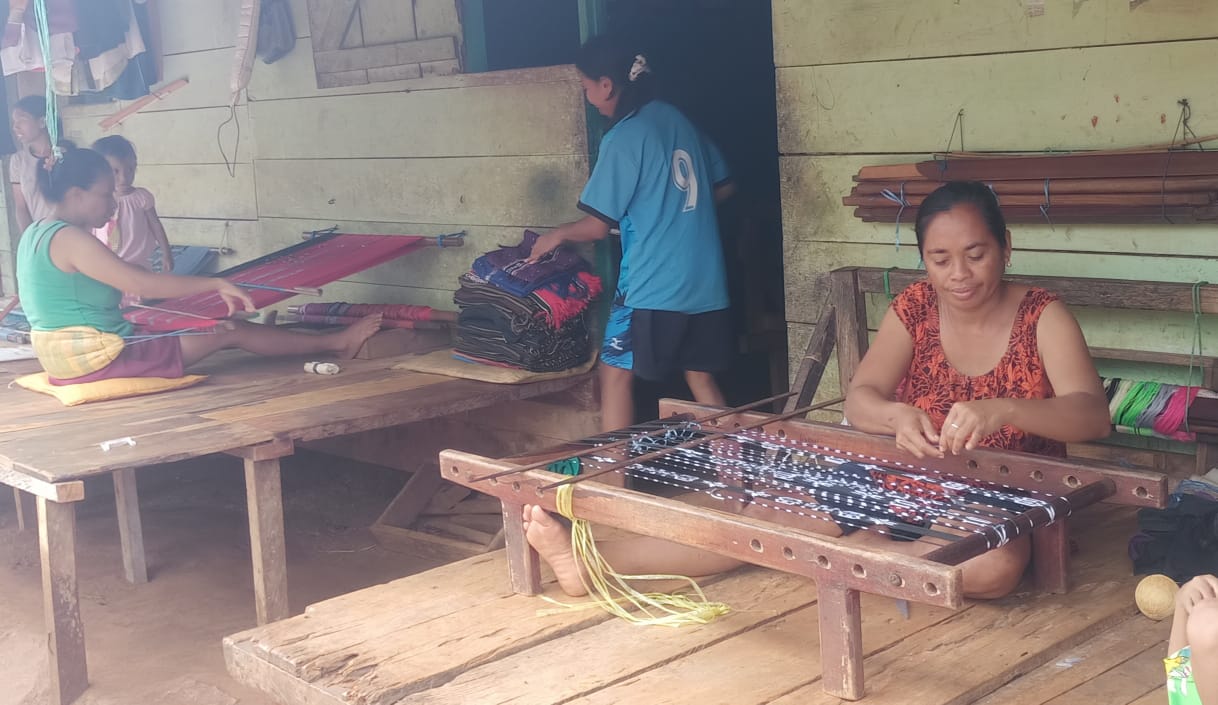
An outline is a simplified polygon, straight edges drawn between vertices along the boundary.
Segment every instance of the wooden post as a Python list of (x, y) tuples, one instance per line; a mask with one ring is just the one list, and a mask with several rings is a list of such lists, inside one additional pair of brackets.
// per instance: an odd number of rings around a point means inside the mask
[(25, 531), (26, 527), (26, 523), (22, 493), (19, 489), (14, 487), (12, 490), (14, 499), (16, 512), (18, 531)]
[(282, 496), (279, 459), (255, 460), (248, 458), (244, 460), (257, 621), (260, 625), (286, 618), (289, 614)]
[(148, 581), (146, 560), (138, 498), (136, 472), (134, 468), (127, 468), (113, 472), (113, 478), (123, 563), (125, 576), (128, 582), (135, 584), (142, 584)]
[(428, 464), (415, 471), (399, 493), (374, 523), (402, 528), (411, 528), (438, 489), (445, 484), (437, 464)]
[(868, 347), (868, 333), (865, 298), (859, 288), (856, 269), (841, 269), (831, 273), (831, 283), (830, 302), (833, 307), (836, 320), (836, 350), (838, 362), (840, 387), (843, 394), (848, 390), (851, 379)]
[(36, 497), (42, 571), (44, 614), (48, 636), (49, 669), (51, 684), (51, 702), (55, 705), (68, 705), (81, 695), (88, 686), (87, 666), (83, 628), (79, 606), (76, 567), (76, 525), (75, 506), (70, 503), (60, 503)]
[(1032, 557), (1034, 577), (1038, 591), (1061, 594), (1069, 591), (1069, 563), (1070, 559), (1069, 526), (1068, 518), (1062, 517), (1050, 524), (1032, 529)]
[(818, 583), (818, 607), (823, 689), (830, 695), (852, 701), (861, 699), (864, 694), (862, 637), (860, 593), (841, 585)]
[(509, 567), (509, 575), (512, 589), (518, 594), (535, 595), (541, 593), (540, 558), (537, 552), (528, 544), (523, 525), (523, 505), (502, 501), (502, 510), (504, 529), (504, 538)]

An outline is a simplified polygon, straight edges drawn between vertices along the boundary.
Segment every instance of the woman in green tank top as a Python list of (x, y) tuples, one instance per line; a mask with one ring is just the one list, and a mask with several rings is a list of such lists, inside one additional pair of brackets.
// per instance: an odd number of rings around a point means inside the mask
[(1203, 574), (1188, 582), (1177, 593), (1175, 614), (1168, 649), (1169, 656), (1165, 661), (1168, 682), (1167, 688), (1170, 705), (1218, 705), (1218, 577)]
[(119, 303), (123, 292), (155, 300), (215, 292), (227, 303), (230, 312), (253, 309), (253, 302), (241, 288), (221, 278), (177, 276), (152, 272), (123, 261), (91, 234), (92, 229), (106, 223), (115, 210), (113, 174), (107, 159), (88, 149), (69, 150), (57, 163), (38, 172), (38, 189), (54, 207), (54, 217), (33, 222), (18, 242), (17, 277), (23, 308), (35, 332), (83, 326), (128, 339), (119, 357), (97, 373), (67, 380), (51, 380), (58, 384), (94, 381), (111, 377), (181, 377), (184, 368), (223, 348), (240, 348), (260, 355), (293, 355), (328, 353), (352, 358), (366, 339), (380, 328), (381, 316), (369, 316), (341, 331), (325, 335), (306, 335), (267, 326), (229, 320), (215, 327), (212, 333), (186, 337), (141, 335), (122, 316)]

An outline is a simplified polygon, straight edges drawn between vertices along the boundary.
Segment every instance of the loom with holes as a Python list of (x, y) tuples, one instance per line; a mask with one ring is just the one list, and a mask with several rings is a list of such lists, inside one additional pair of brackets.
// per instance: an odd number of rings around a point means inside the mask
[[(1032, 537), (1033, 569), (1038, 589), (1059, 592), (1068, 589), (1069, 523), (1071, 514), (1098, 501), (1162, 508), (1168, 493), (1165, 475), (1127, 470), (1110, 465), (986, 450), (924, 462), (897, 448), (892, 439), (802, 419), (810, 406), (780, 415), (740, 409), (724, 410), (671, 400), (661, 402), (661, 420), (597, 437), (530, 457), (496, 460), (450, 450), (440, 456), (443, 477), (502, 500), (511, 585), (518, 594), (537, 594), (540, 590), (539, 558), (522, 535), (522, 506), (534, 503), (553, 513), (558, 486), (573, 485), (572, 508), (578, 518), (692, 546), (754, 564), (814, 578), (817, 588), (824, 690), (833, 695), (855, 701), (864, 695), (860, 592), (957, 609), (963, 601), (961, 563), (1023, 535)], [(875, 531), (899, 540), (921, 540), (934, 547), (922, 557), (857, 544), (848, 537), (825, 536), (831, 521), (844, 532)], [(644, 493), (594, 481), (613, 472), (722, 501), (691, 504), (672, 492)]]

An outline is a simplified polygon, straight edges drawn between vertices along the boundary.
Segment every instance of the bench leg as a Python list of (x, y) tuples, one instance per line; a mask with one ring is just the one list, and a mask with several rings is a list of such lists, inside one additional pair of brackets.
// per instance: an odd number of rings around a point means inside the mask
[(257, 621), (260, 625), (286, 618), (289, 614), (282, 496), (279, 459), (265, 460), (244, 460)]
[(1033, 529), (1032, 538), (1032, 558), (1035, 583), (1039, 592), (1065, 594), (1069, 588), (1069, 562), (1070, 558), (1069, 521), (1067, 517), (1061, 517), (1051, 524)]
[(517, 594), (534, 595), (541, 593), (540, 558), (537, 552), (528, 544), (523, 527), (523, 505), (505, 502), (501, 503), (504, 526), (503, 538), (507, 554), (511, 587)]
[(42, 571), (44, 612), (48, 638), (49, 667), (51, 684), (51, 702), (55, 705), (68, 705), (81, 695), (88, 686), (88, 680), (83, 628), (79, 608), (76, 566), (76, 518), (74, 504), (60, 503), (37, 497), (37, 510)]
[(833, 696), (852, 701), (862, 699), (864, 692), (861, 612), (859, 592), (839, 585), (818, 584), (819, 633), (822, 662), (822, 681), (825, 692)]
[(136, 472), (134, 468), (127, 468), (113, 472), (113, 477), (124, 572), (127, 581), (134, 584), (142, 584), (148, 581), (146, 561), (137, 489)]
[(12, 490), (15, 504), (18, 531), (22, 532), (26, 530), (26, 522), (23, 499), (21, 490), (14, 487)]

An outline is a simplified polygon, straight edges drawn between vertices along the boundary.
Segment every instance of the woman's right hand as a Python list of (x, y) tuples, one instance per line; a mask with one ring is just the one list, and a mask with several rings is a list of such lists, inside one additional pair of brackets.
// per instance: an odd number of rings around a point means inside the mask
[(1176, 596), (1176, 605), (1178, 610), (1183, 610), (1185, 614), (1189, 614), (1195, 605), (1202, 601), (1218, 599), (1218, 578), (1213, 575), (1202, 575), (1194, 578), (1181, 587)]
[(256, 307), (252, 299), (246, 291), (224, 279), (216, 279), (216, 292), (227, 306), (229, 317), (239, 310), (254, 311)]
[(907, 404), (900, 404), (892, 420), (897, 446), (913, 454), (919, 458), (932, 457), (941, 458), (945, 455), (938, 447), (939, 435), (930, 417), (920, 409)]

